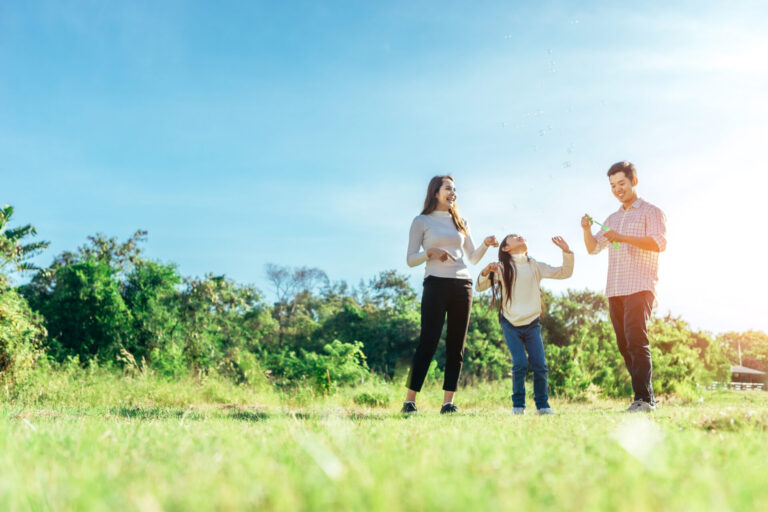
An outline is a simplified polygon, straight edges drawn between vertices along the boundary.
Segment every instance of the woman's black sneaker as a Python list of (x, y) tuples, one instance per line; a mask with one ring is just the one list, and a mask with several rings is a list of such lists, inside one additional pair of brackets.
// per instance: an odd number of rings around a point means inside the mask
[(458, 410), (456, 406), (452, 403), (446, 403), (441, 407), (440, 414), (454, 413), (458, 412)]
[(414, 402), (410, 402), (406, 401), (408, 402), (404, 402), (401, 412), (404, 414), (414, 414), (418, 412)]

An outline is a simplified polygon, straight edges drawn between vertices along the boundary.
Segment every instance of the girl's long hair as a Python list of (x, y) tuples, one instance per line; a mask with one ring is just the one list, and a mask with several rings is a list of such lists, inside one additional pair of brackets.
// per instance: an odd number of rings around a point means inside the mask
[[(444, 180), (454, 181), (453, 177), (449, 175), (442, 176), (436, 176), (431, 179), (429, 183), (423, 209), (421, 213), (423, 215), (427, 215), (436, 210), (438, 202), (436, 195), (440, 189)], [(453, 222), (457, 230), (458, 231), (466, 235), (467, 233), (466, 225), (460, 215), (458, 209), (456, 202), (455, 202), (448, 212), (451, 214)]]
[(492, 287), (492, 297), (491, 308), (495, 307), (500, 314), (503, 304), (510, 304), (512, 301), (512, 294), (517, 272), (516, 266), (513, 258), (511, 254), (502, 250), (505, 247), (507, 238), (511, 235), (507, 235), (499, 245), (498, 255), (498, 259), (502, 266), (502, 272), (500, 278), (495, 273), (491, 273), (490, 276)]

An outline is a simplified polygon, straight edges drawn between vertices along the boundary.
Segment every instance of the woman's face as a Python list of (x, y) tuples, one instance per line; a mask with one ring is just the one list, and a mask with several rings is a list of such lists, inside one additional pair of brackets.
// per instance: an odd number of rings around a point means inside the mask
[(506, 237), (502, 250), (511, 254), (519, 254), (527, 252), (527, 248), (526, 241), (522, 236), (515, 234), (511, 234)]
[(454, 182), (449, 179), (444, 179), (440, 188), (436, 194), (436, 196), (438, 203), (438, 209), (443, 210), (449, 210), (454, 206), (457, 196)]

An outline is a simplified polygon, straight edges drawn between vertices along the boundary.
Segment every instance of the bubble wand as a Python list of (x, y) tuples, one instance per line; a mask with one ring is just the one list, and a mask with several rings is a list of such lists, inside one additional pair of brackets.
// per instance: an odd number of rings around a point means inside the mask
[[(602, 224), (593, 219), (593, 218), (589, 216), (586, 218), (592, 222), (598, 225), (599, 226), (606, 232), (610, 231), (609, 227)], [(615, 241), (613, 241), (613, 246), (617, 249), (621, 248), (620, 247), (619, 243)]]

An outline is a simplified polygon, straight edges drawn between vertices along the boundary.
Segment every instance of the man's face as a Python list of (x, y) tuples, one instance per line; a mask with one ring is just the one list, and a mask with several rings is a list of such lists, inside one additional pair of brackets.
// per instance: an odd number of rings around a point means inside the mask
[(635, 187), (637, 183), (637, 179), (636, 175), (632, 180), (628, 179), (624, 172), (619, 172), (612, 175), (609, 178), (611, 186), (612, 192), (619, 201), (623, 203), (633, 202), (636, 198)]

